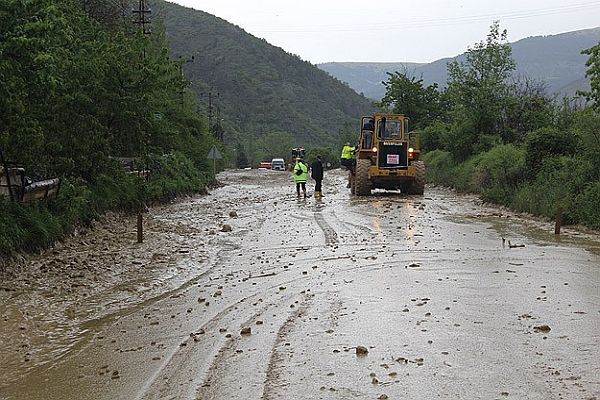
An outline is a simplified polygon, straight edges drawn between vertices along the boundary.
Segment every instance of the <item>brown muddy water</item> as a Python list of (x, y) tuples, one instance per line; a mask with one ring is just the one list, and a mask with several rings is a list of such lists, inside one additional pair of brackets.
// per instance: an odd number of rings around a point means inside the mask
[(0, 281), (0, 399), (479, 399), (600, 399), (600, 242), (597, 236), (568, 229), (556, 239), (552, 225), (481, 204), (477, 199), (430, 187), (424, 197), (380, 192), (371, 197), (351, 198), (340, 170), (326, 173), (323, 200), (297, 199), (287, 171), (226, 171), (218, 177), (226, 185), (205, 196), (183, 199), (166, 206), (154, 208), (145, 216), (146, 241), (137, 245), (134, 219), (112, 214), (50, 250), (11, 264)]

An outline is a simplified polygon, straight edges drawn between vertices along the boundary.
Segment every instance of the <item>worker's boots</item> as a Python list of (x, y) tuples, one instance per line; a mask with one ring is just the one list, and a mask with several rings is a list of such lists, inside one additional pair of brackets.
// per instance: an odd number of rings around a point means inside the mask
[(315, 191), (314, 193), (314, 197), (317, 198), (317, 199), (322, 197), (321, 192), (319, 191)]

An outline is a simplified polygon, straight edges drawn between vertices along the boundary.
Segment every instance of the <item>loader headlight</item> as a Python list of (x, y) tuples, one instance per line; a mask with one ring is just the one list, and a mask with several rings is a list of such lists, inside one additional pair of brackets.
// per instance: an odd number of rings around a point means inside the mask
[(413, 153), (414, 151), (414, 150), (411, 146), (408, 150), (409, 153)]
[(377, 152), (377, 147), (373, 147), (372, 151), (375, 152)]

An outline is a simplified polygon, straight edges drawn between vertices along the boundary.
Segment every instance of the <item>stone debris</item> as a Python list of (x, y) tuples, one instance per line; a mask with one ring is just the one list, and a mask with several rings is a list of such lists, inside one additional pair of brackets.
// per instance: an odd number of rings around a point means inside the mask
[(359, 356), (364, 356), (368, 354), (369, 352), (367, 348), (363, 346), (357, 346), (356, 349), (356, 354)]
[(231, 226), (227, 224), (223, 224), (221, 228), (221, 232), (230, 232), (232, 231), (232, 227)]
[(251, 335), (251, 328), (249, 327), (244, 327), (240, 332), (241, 335)]
[(547, 325), (539, 325), (541, 326), (536, 326), (533, 328), (535, 333), (546, 333), (551, 331), (551, 328)]

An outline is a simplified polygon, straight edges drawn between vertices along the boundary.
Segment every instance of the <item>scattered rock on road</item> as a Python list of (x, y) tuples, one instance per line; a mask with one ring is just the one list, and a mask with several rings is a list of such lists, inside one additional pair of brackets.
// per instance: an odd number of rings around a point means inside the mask
[(363, 346), (357, 346), (356, 349), (356, 354), (359, 356), (364, 356), (368, 354), (369, 352), (367, 348)]
[(251, 328), (249, 327), (245, 327), (241, 330), (240, 334), (243, 335), (251, 335)]
[(551, 331), (551, 328), (547, 325), (539, 325), (541, 326), (536, 326), (533, 328), (535, 333), (546, 333)]
[(230, 232), (232, 231), (232, 227), (231, 226), (227, 224), (223, 224), (221, 228), (221, 232)]

